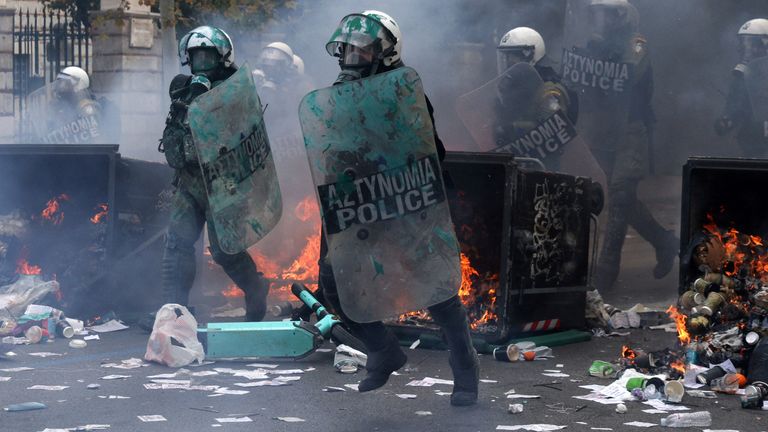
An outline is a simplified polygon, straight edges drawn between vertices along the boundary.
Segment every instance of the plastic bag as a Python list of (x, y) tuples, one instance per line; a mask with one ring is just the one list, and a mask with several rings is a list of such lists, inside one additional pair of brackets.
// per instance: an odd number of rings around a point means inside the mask
[(170, 367), (181, 367), (189, 365), (196, 360), (201, 363), (205, 356), (203, 347), (197, 338), (197, 321), (187, 308), (178, 304), (166, 304), (157, 312), (152, 332), (149, 339), (144, 359), (166, 365)]
[(751, 355), (748, 367), (748, 372), (747, 377), (749, 382), (752, 383), (758, 381), (768, 382), (768, 337), (763, 337), (754, 349)]

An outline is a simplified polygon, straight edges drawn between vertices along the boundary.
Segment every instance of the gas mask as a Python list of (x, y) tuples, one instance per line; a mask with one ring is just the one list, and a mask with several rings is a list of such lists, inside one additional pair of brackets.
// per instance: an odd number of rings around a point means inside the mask
[(343, 44), (340, 46), (339, 59), (339, 63), (341, 70), (336, 80), (335, 84), (359, 79), (374, 75), (377, 71), (379, 64), (379, 57), (377, 53), (376, 45), (371, 45), (362, 48), (349, 44)]
[(742, 63), (746, 64), (755, 59), (768, 55), (768, 37), (757, 35), (739, 35), (740, 42), (739, 47), (739, 52)]
[(215, 48), (197, 48), (189, 51), (191, 72), (195, 75), (203, 74), (204, 75), (211, 76), (218, 67), (221, 59), (221, 57)]

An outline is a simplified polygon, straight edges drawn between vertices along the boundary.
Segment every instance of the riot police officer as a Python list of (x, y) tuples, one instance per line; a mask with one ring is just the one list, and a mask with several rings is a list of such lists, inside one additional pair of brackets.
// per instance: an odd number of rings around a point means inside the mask
[[(541, 35), (534, 29), (527, 27), (518, 27), (508, 31), (501, 39), (497, 47), (497, 67), (500, 78), (495, 105), (497, 123), (495, 131), (496, 145), (501, 146), (508, 144), (521, 135), (533, 129), (557, 111), (561, 111), (566, 114), (571, 124), (575, 124), (578, 116), (578, 99), (576, 93), (567, 89), (558, 74), (549, 64), (546, 57), (546, 45)], [(521, 63), (531, 65), (539, 77), (532, 76), (527, 79), (521, 77), (527, 74), (506, 74), (511, 67)], [(561, 147), (555, 153), (547, 156), (545, 163), (548, 168), (555, 171), (559, 168), (559, 155), (563, 152)], [(531, 81), (531, 84), (518, 81)], [(513, 76), (519, 79), (514, 81)]]
[(162, 268), (163, 302), (186, 305), (195, 275), (194, 245), (207, 221), (211, 256), (245, 294), (246, 321), (260, 321), (264, 318), (269, 285), (257, 268), (247, 251), (229, 255), (222, 250), (211, 219), (211, 211), (201, 167), (187, 118), (187, 108), (194, 99), (220, 84), (236, 72), (232, 41), (224, 31), (215, 27), (203, 26), (194, 29), (184, 36), (179, 43), (179, 54), (182, 65), (189, 65), (192, 75), (178, 75), (172, 82), (169, 90), (172, 103), (159, 149), (164, 152), (169, 165), (176, 170), (175, 185), (169, 228), (166, 237)]
[[(401, 32), (395, 21), (387, 14), (377, 11), (368, 10), (358, 14), (350, 14), (344, 18), (326, 46), (328, 53), (339, 58), (340, 72), (335, 83), (340, 84), (395, 70), (404, 66), (401, 59), (403, 40)], [(371, 391), (385, 385), (391, 373), (405, 365), (407, 358), (400, 346), (397, 337), (379, 321), (362, 323), (353, 321), (344, 312), (341, 302), (354, 303), (355, 299), (340, 298), (341, 293), (337, 288), (333, 265), (330, 259), (328, 233), (324, 230), (321, 244), (320, 273), (320, 285), (325, 298), (348, 325), (350, 329), (365, 345), (368, 351), (367, 374), (358, 387), (361, 392)], [(475, 404), (478, 398), (479, 365), (476, 351), (472, 345), (466, 311), (455, 293), (447, 300), (428, 308), (433, 321), (441, 327), (450, 351), (449, 361), (454, 375), (454, 386), (450, 404), (458, 406)], [(438, 155), (441, 160), (444, 156), (445, 149), (433, 128)], [(410, 290), (431, 289), (425, 286), (412, 286)], [(432, 108), (427, 100), (429, 114), (432, 115)], [(347, 292), (350, 297), (355, 294)]]
[(678, 242), (672, 231), (668, 231), (656, 221), (646, 206), (637, 196), (638, 185), (648, 169), (652, 129), (655, 119), (652, 106), (653, 86), (653, 75), (645, 39), (637, 33), (639, 20), (637, 10), (626, 0), (590, 0), (585, 31), (588, 35), (585, 47), (575, 47), (563, 55), (563, 76), (566, 84), (579, 92), (580, 114), (580, 132), (586, 139), (590, 149), (605, 173), (608, 183), (608, 219), (594, 282), (596, 289), (609, 289), (614, 285), (619, 273), (622, 248), (629, 224), (655, 248), (657, 263), (653, 271), (654, 278), (661, 278), (670, 272), (676, 255)]
[(751, 19), (739, 28), (738, 34), (740, 61), (733, 70), (724, 112), (715, 122), (715, 130), (718, 135), (723, 136), (738, 128), (737, 141), (745, 157), (768, 157), (768, 99), (763, 96), (765, 90), (768, 86), (766, 82), (768, 75), (764, 66), (768, 61), (768, 19)]

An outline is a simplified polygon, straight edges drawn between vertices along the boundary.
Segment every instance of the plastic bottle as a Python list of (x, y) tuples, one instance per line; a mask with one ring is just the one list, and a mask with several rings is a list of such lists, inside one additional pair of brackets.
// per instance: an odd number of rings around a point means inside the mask
[(718, 392), (731, 394), (735, 394), (739, 388), (739, 379), (738, 374), (729, 373), (719, 378), (717, 378), (711, 381), (710, 386), (711, 389)]
[(711, 425), (712, 421), (710, 413), (707, 411), (699, 411), (701, 412), (685, 413), (678, 413), (672, 414), (665, 418), (661, 418), (661, 425), (665, 427), (679, 428), (690, 427), (707, 427)]

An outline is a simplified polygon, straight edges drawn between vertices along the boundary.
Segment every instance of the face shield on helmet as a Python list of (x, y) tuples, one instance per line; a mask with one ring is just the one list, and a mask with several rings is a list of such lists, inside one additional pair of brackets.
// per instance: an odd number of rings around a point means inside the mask
[[(202, 26), (194, 29), (185, 35), (179, 42), (179, 55), (182, 66), (189, 65), (194, 74), (214, 71), (219, 67), (228, 68), (234, 64), (234, 50), (231, 39), (224, 31), (218, 28), (210, 26)], [(216, 56), (216, 67), (209, 68), (214, 53)], [(194, 66), (192, 57), (194, 52), (202, 51), (196, 54), (198, 57)]]
[(616, 4), (608, 3), (601, 3), (591, 5), (588, 10), (588, 25), (592, 32), (592, 39), (599, 41), (609, 41), (620, 42), (623, 38), (627, 37), (634, 32), (634, 23), (635, 19), (632, 15), (632, 7), (629, 3), (617, 2)]
[(220, 64), (221, 57), (215, 48), (197, 48), (189, 50), (190, 66), (191, 72), (194, 74), (200, 74), (213, 71)]
[(742, 63), (746, 63), (757, 58), (768, 56), (768, 36), (758, 35), (747, 35), (743, 34), (739, 36), (739, 52)]
[(338, 58), (342, 73), (347, 72), (351, 75), (347, 79), (354, 79), (368, 76), (375, 73), (382, 61), (393, 53), (395, 48), (394, 36), (378, 20), (362, 14), (352, 14), (344, 17), (326, 45), (326, 49), (329, 54)]
[(499, 76), (516, 64), (521, 63), (530, 63), (533, 59), (535, 50), (533, 46), (528, 46), (524, 47), (501, 47), (497, 48), (497, 62)]
[(293, 64), (293, 59), (284, 52), (276, 48), (270, 47), (266, 47), (261, 52), (257, 60), (257, 66), (267, 74), (271, 78), (284, 77), (290, 70)]

